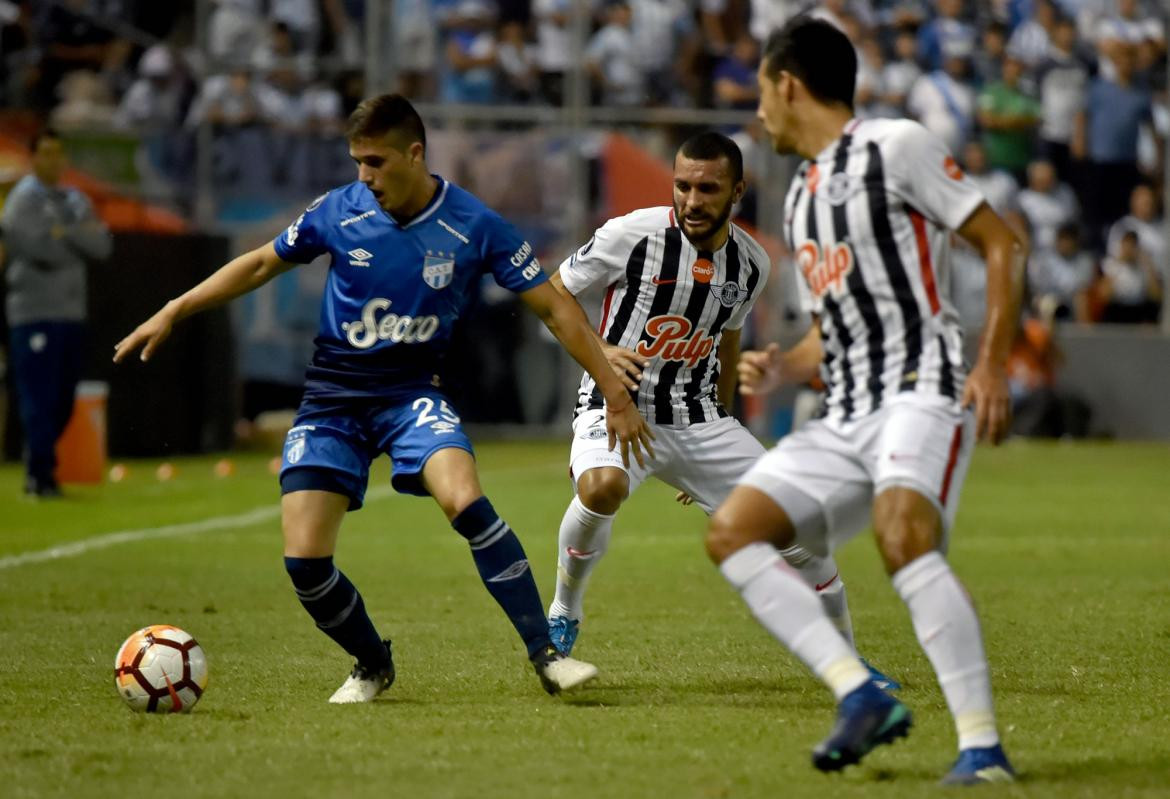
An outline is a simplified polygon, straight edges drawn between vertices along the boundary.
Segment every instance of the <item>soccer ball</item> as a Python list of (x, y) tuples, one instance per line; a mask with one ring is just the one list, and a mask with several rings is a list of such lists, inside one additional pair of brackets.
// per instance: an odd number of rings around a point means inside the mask
[(121, 646), (116, 657), (114, 675), (116, 689), (132, 710), (139, 712), (167, 712), (174, 713), (190, 711), (203, 693), (208, 681), (207, 663), (203, 650), (189, 633), (170, 625), (152, 625), (134, 632)]

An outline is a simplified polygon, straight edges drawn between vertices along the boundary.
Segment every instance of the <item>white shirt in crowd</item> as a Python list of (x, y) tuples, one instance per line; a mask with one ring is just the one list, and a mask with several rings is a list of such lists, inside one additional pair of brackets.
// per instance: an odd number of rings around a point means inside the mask
[(1076, 220), (1079, 207), (1075, 196), (1067, 185), (1061, 184), (1050, 192), (1040, 192), (1029, 189), (1025, 189), (1018, 194), (1019, 207), (1028, 220), (1033, 232), (1033, 243), (1037, 249), (1054, 247), (1058, 229), (1065, 224)]

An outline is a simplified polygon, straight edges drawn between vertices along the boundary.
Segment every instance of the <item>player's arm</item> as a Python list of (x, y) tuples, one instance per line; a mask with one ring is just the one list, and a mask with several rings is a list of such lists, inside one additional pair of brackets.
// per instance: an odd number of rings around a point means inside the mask
[(786, 384), (801, 384), (809, 382), (819, 375), (823, 354), (819, 325), (814, 317), (813, 324), (805, 335), (795, 346), (783, 352), (778, 344), (772, 342), (764, 351), (745, 351), (740, 356), (738, 364), (738, 376), (741, 393), (745, 395), (761, 395), (769, 393)]
[(234, 258), (207, 278), (180, 296), (167, 302), (163, 307), (115, 346), (114, 362), (121, 362), (131, 353), (141, 348), (141, 360), (146, 361), (169, 336), (174, 324), (191, 315), (223, 304), (260, 286), (296, 265), (281, 259), (276, 253), (273, 243), (269, 242), (260, 247)]
[(1024, 268), (1027, 254), (1024, 245), (988, 205), (983, 202), (957, 231), (982, 254), (987, 266), (987, 299), (984, 325), (977, 360), (966, 382), (962, 399), (963, 407), (974, 405), (978, 437), (997, 443), (1007, 434), (1010, 421), (1010, 401), (1006, 364), (1016, 334), (1023, 287)]
[(736, 386), (738, 381), (737, 366), (740, 354), (741, 329), (725, 329), (722, 333), (717, 355), (719, 364), (719, 374), (717, 386), (718, 397), (719, 401), (724, 408), (730, 410), (733, 405)]
[[(629, 391), (637, 391), (642, 375), (642, 371), (648, 364), (648, 360), (629, 349), (610, 344), (606, 341), (590, 327), (590, 331), (593, 335), (617, 377)], [(575, 301), (575, 297), (565, 285), (559, 269), (552, 276), (549, 281), (558, 292)]]
[(610, 449), (620, 440), (623, 460), (628, 466), (630, 450), (639, 465), (644, 465), (642, 447), (652, 457), (653, 453), (650, 442), (654, 437), (623, 384), (614, 373), (583, 310), (575, 299), (545, 282), (523, 292), (520, 296), (573, 357), (594, 379), (606, 402)]

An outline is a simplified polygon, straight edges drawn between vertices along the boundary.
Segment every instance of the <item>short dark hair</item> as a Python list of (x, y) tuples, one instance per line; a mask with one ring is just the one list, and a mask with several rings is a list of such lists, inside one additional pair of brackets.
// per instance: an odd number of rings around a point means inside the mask
[(1079, 224), (1072, 222), (1066, 222), (1058, 227), (1057, 232), (1057, 239), (1072, 239), (1079, 243), (1081, 234)]
[(763, 56), (764, 72), (770, 80), (776, 81), (782, 71), (787, 71), (801, 80), (815, 98), (824, 103), (841, 103), (852, 110), (858, 61), (855, 49), (845, 34), (828, 22), (803, 15), (793, 19), (768, 37)]
[(46, 126), (37, 131), (30, 140), (29, 148), (31, 152), (35, 153), (42, 140), (51, 139), (61, 141), (61, 136), (56, 129)]
[(715, 131), (704, 131), (689, 138), (681, 145), (678, 152), (684, 157), (696, 160), (716, 160), (720, 158), (727, 158), (734, 184), (743, 180), (743, 160), (740, 148), (732, 139)]
[(407, 146), (415, 141), (422, 143), (425, 153), (426, 141), (425, 128), (419, 115), (410, 102), (400, 94), (384, 94), (363, 100), (349, 116), (345, 132), (347, 140), (364, 139), (377, 139), (392, 133)]

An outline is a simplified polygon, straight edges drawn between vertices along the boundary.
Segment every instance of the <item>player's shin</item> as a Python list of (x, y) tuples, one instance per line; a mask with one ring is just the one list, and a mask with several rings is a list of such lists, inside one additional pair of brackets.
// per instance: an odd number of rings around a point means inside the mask
[(774, 637), (785, 645), (798, 657), (831, 689), (838, 700), (870, 681), (869, 673), (826, 615), (814, 590), (781, 564), (782, 560), (776, 549), (768, 543), (756, 542), (743, 547), (721, 561), (720, 570), (724, 576), (741, 595), (755, 617)]
[(556, 592), (548, 614), (549, 618), (563, 617), (573, 620), (583, 619), (583, 599), (589, 576), (607, 550), (611, 536), (614, 516), (597, 513), (586, 507), (575, 495), (563, 516), (558, 537), (558, 563)]
[(833, 558), (817, 556), (802, 546), (794, 545), (779, 551), (785, 562), (792, 567), (804, 582), (817, 593), (826, 614), (850, 647), (855, 648), (853, 629), (847, 601), (844, 583), (840, 577), (837, 565)]
[(318, 627), (356, 659), (362, 666), (374, 671), (381, 671), (389, 666), (389, 653), (367, 613), (361, 595), (343, 573), (334, 566), (332, 557), (310, 558), (284, 557), (285, 566), (301, 603), (316, 622)]
[(993, 711), (989, 672), (982, 642), (979, 620), (967, 594), (941, 553), (931, 552), (915, 559), (893, 575), (893, 585), (908, 607), (917, 637), (933, 666), (956, 724), (960, 749), (990, 747), (999, 741)]
[(458, 533), (468, 540), (477, 569), (486, 588), (504, 611), (525, 643), (530, 657), (550, 645), (547, 623), (539, 594), (521, 543), (514, 533), (498, 515), (486, 497), (480, 497), (469, 505), (452, 520), (452, 525)]

